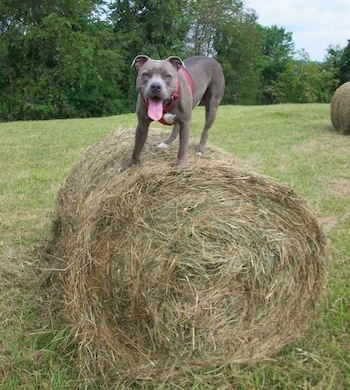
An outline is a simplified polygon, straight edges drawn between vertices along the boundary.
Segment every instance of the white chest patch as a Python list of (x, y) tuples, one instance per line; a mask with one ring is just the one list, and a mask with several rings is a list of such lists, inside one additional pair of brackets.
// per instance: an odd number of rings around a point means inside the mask
[(174, 115), (169, 113), (165, 113), (167, 114), (164, 114), (163, 118), (165, 122), (171, 125), (175, 123), (176, 115)]

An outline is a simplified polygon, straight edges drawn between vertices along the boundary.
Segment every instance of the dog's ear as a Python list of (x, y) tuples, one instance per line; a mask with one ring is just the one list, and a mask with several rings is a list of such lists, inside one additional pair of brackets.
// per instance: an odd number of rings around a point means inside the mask
[(145, 55), (139, 55), (135, 57), (131, 65), (133, 67), (134, 65), (136, 69), (139, 70), (144, 64), (144, 63), (150, 59), (151, 58)]
[(166, 60), (170, 62), (178, 71), (181, 67), (185, 67), (185, 66), (181, 58), (175, 56), (171, 56), (166, 59)]

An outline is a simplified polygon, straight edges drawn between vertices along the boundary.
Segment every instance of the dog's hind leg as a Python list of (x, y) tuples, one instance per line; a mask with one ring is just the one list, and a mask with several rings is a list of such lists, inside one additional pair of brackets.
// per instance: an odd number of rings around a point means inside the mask
[(197, 155), (203, 155), (205, 152), (205, 147), (208, 137), (208, 133), (215, 119), (218, 107), (220, 105), (222, 98), (224, 94), (225, 85), (225, 81), (224, 76), (220, 67), (218, 67), (213, 75), (212, 79), (205, 92), (203, 96), (202, 101), (205, 106), (205, 124), (197, 150)]
[(158, 147), (162, 149), (168, 149), (177, 137), (179, 133), (179, 129), (180, 127), (178, 123), (176, 123), (173, 127), (172, 131), (166, 140), (165, 140), (158, 145)]
[(197, 155), (204, 155), (205, 151), (205, 147), (208, 137), (208, 133), (215, 119), (218, 107), (222, 98), (215, 96), (213, 97), (206, 93), (204, 97), (203, 96), (203, 101), (205, 105), (205, 123), (203, 131), (201, 137), (200, 142), (197, 148)]

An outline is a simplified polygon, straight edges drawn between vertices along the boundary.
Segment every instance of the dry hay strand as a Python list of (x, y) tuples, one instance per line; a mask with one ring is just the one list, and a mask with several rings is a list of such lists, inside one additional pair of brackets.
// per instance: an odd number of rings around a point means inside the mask
[(60, 259), (56, 267), (60, 268), (57, 285), (61, 290), (72, 331), (78, 343), (80, 371), (85, 378), (99, 376), (119, 387), (135, 382), (172, 380), (189, 372), (235, 363), (250, 363), (271, 355), (298, 337), (308, 326), (322, 289), (325, 263), (325, 238), (319, 223), (303, 199), (292, 190), (243, 166), (229, 154), (217, 148), (209, 147), (205, 158), (194, 157), (194, 145), (190, 146), (187, 169), (172, 168), (170, 163), (176, 159), (177, 147), (163, 152), (155, 146), (162, 138), (159, 132), (151, 132), (143, 153), (143, 164), (120, 174), (116, 170), (132, 150), (134, 135), (129, 132), (120, 132), (108, 136), (87, 150), (83, 157), (74, 167), (58, 194), (54, 237), (48, 250), (52, 259)]
[(334, 129), (338, 132), (342, 134), (346, 135), (350, 134), (350, 82), (346, 82), (339, 87), (336, 91), (331, 101), (331, 119)]

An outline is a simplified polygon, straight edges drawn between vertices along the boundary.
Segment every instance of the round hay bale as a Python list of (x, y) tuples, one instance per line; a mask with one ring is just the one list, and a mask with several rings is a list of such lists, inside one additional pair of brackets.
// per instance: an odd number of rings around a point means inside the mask
[(342, 134), (346, 135), (350, 134), (350, 82), (346, 82), (337, 89), (332, 98), (331, 103), (331, 119), (334, 129), (338, 132)]
[(48, 250), (52, 259), (60, 259), (59, 284), (64, 300), (64, 309), (68, 316), (78, 347), (80, 370), (83, 375), (95, 377), (97, 373), (118, 387), (136, 381), (161, 381), (210, 367), (234, 363), (251, 363), (279, 351), (286, 344), (296, 339), (309, 324), (323, 285), (325, 254), (325, 238), (317, 220), (304, 201), (293, 190), (249, 170), (227, 153), (217, 148), (208, 147), (206, 158), (194, 157), (194, 144), (189, 147), (187, 169), (172, 168), (170, 162), (176, 160), (177, 148), (165, 151), (154, 146), (164, 137), (153, 130), (143, 152), (143, 164), (121, 174), (116, 171), (123, 160), (129, 156), (133, 145), (134, 133), (122, 132), (108, 136), (89, 149), (74, 167), (58, 194), (54, 237)]

